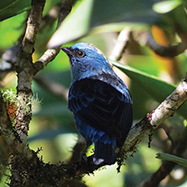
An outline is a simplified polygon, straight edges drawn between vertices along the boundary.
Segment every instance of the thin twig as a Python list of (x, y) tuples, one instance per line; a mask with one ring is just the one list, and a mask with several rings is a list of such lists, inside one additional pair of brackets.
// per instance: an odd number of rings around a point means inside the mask
[(56, 47), (58, 48), (49, 49), (45, 51), (45, 52), (39, 60), (34, 63), (34, 67), (35, 69), (34, 75), (35, 75), (46, 66), (47, 66), (48, 63), (55, 59), (55, 58), (60, 51), (60, 47)]
[(47, 26), (51, 25), (58, 19), (60, 10), (61, 4), (57, 4), (56, 6), (52, 7), (52, 9), (48, 12), (49, 13), (45, 15), (42, 19), (41, 24), (40, 22), (39, 32), (40, 32)]
[(109, 58), (110, 59), (115, 61), (119, 61), (121, 58), (123, 53), (127, 47), (128, 45), (131, 31), (128, 27), (124, 29), (120, 32), (120, 33), (115, 44), (114, 49), (113, 49), (111, 54)]

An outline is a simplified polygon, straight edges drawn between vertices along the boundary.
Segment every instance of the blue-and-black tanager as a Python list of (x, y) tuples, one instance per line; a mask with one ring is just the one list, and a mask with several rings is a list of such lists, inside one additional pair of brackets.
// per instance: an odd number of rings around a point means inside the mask
[(115, 73), (106, 59), (102, 52), (90, 44), (84, 43), (78, 43), (71, 47), (65, 47), (61, 48), (68, 56), (70, 61), (72, 77), (71, 87), (69, 91), (68, 108), (73, 112), (78, 131), (85, 139), (88, 146), (94, 143), (95, 147), (93, 158), (93, 162), (97, 165), (103, 163), (111, 165), (115, 163), (116, 159), (115, 148), (121, 148), (127, 136), (132, 124), (132, 100), (126, 85)]

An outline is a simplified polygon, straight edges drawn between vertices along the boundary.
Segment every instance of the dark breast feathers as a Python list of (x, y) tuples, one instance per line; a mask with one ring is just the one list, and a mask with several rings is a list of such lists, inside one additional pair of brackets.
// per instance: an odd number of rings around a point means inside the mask
[(95, 142), (94, 136), (88, 135), (93, 131), (89, 131), (89, 127), (93, 127), (96, 131), (103, 131), (107, 136), (108, 134), (109, 139), (116, 140), (116, 146), (121, 148), (131, 127), (132, 123), (132, 104), (127, 101), (132, 99), (126, 99), (131, 95), (122, 93), (109, 84), (100, 80), (87, 78), (74, 82), (72, 85), (69, 92), (69, 99), (68, 106), (70, 110), (74, 113), (75, 120), (79, 131), (85, 138), (88, 144), (91, 144), (91, 142)]

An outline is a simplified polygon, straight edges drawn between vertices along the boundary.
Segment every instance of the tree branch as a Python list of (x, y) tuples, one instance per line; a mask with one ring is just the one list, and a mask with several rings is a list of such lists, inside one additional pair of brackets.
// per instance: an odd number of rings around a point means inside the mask
[(58, 4), (51, 9), (48, 13), (48, 14), (45, 15), (42, 19), (41, 24), (40, 22), (39, 32), (41, 32), (46, 26), (51, 25), (58, 19), (61, 5), (60, 3)]
[[(41, 21), (43, 9), (44, 8), (45, 0), (32, 0), (32, 6), (30, 15), (28, 19), (26, 31), (21, 45), (16, 66), (17, 75), (18, 79), (17, 90), (17, 99), (18, 107), (15, 124), (16, 134), (11, 141), (6, 143), (11, 147), (13, 154), (11, 165), (11, 170), (12, 178), (10, 186), (16, 186), (17, 181), (23, 181), (25, 180), (19, 171), (18, 165), (20, 160), (18, 160), (15, 163), (13, 160), (18, 157), (24, 159), (29, 160), (33, 157), (34, 151), (30, 150), (26, 144), (27, 142), (27, 136), (29, 128), (29, 124), (32, 117), (32, 111), (31, 107), (32, 103), (31, 102), (32, 98), (31, 81), (32, 83), (34, 69), (32, 61), (32, 54), (34, 50), (34, 46), (37, 33)], [(6, 139), (4, 140), (7, 141), (6, 136), (2, 136)], [(17, 144), (13, 147), (12, 144)], [(24, 185), (19, 185), (22, 186)]]
[(58, 22), (57, 27), (58, 28), (67, 16), (71, 11), (72, 10), (72, 6), (74, 5), (77, 0), (67, 0), (63, 1), (63, 2), (60, 9), (59, 18)]
[(127, 47), (129, 42), (131, 30), (128, 28), (126, 28), (122, 30), (119, 35), (115, 44), (114, 49), (113, 49), (111, 54), (109, 58), (110, 59), (115, 61), (119, 61), (121, 58), (123, 53)]
[(13, 129), (12, 124), (7, 113), (7, 111), (3, 98), (1, 91), (0, 94), (0, 131), (3, 138), (6, 142), (12, 153), (13, 152), (15, 154), (22, 154), (22, 156), (27, 158), (29, 160), (32, 156), (32, 150), (31, 150), (26, 146), (22, 142), (19, 137), (19, 136), (15, 130)]
[(169, 117), (174, 115), (174, 114), (179, 108), (187, 99), (187, 74), (181, 81), (175, 90), (151, 113), (149, 114), (143, 119), (133, 127), (131, 129), (124, 146), (125, 151), (130, 151), (134, 150), (133, 145), (135, 146), (138, 143), (153, 130), (157, 128), (161, 124)]
[(187, 48), (187, 43), (185, 43), (183, 42), (176, 45), (170, 46), (163, 46), (158, 44), (154, 39), (151, 33), (148, 33), (146, 44), (149, 47), (157, 54), (164, 57), (174, 57), (184, 52)]
[(19, 53), (18, 60), (16, 64), (17, 68), (16, 68), (18, 80), (17, 91), (17, 98), (19, 102), (18, 111), (18, 113), (16, 119), (16, 127), (17, 131), (20, 136), (21, 140), (26, 144), (27, 134), (27, 132), (29, 128), (29, 124), (32, 116), (31, 105), (32, 92), (31, 88), (31, 84), (33, 76), (33, 72), (34, 70), (32, 60), (32, 54), (34, 50), (34, 45), (36, 37), (37, 32), (39, 28), (39, 25), (41, 21), (43, 9), (44, 8), (45, 0), (33, 0), (32, 2), (32, 6), (30, 16), (29, 16), (26, 30), (25, 34), (23, 38), (22, 45)]
[[(103, 165), (95, 166), (92, 161), (92, 157), (88, 157), (87, 162), (83, 161), (73, 164), (61, 164), (57, 166), (50, 164), (45, 164), (42, 160), (37, 157), (37, 153), (33, 153), (32, 151), (28, 151), (31, 156), (27, 157), (20, 157), (19, 155), (15, 157), (15, 160), (21, 160), (22, 164), (16, 167), (16, 170), (20, 172), (27, 171), (28, 175), (28, 181), (32, 179), (33, 175), (35, 176), (35, 180), (31, 183), (38, 184), (55, 184), (55, 181), (70, 181), (74, 179), (79, 178), (83, 175), (90, 173), (92, 173)], [(125, 142), (124, 148), (125, 152), (134, 152), (135, 148), (148, 133), (155, 128), (158, 127), (162, 120), (158, 120), (157, 118), (152, 118), (149, 115), (150, 122), (146, 117), (133, 127), (132, 128)], [(174, 92), (168, 97), (167, 96), (167, 104), (171, 102), (171, 103), (175, 102), (174, 106), (171, 105), (171, 108), (179, 108), (182, 103), (181, 101), (185, 101), (187, 96), (180, 92), (186, 93), (186, 76), (181, 82)], [(166, 101), (163, 101), (152, 114), (152, 115), (156, 115), (160, 108), (165, 108), (165, 112), (170, 114), (170, 110), (168, 110), (168, 105), (163, 105)], [(176, 95), (180, 95), (180, 98), (178, 102), (169, 99)], [(180, 146), (175, 148), (179, 154), (182, 150), (181, 146), (183, 146), (182, 143)], [(171, 116), (166, 114), (167, 117)], [(163, 116), (158, 115), (162, 118)], [(185, 139), (183, 142), (187, 141)], [(173, 113), (177, 110), (173, 111)], [(20, 144), (20, 142), (17, 143)], [(63, 175), (63, 180), (62, 178)]]
[(185, 101), (186, 101), (187, 97), (187, 74), (181, 81), (177, 87), (172, 94), (168, 96), (165, 100), (165, 101), (162, 102), (156, 110), (151, 113), (148, 117), (149, 117), (150, 123), (153, 127), (153, 128), (157, 128), (163, 121), (169, 117), (174, 115), (174, 114)]
[[(47, 66), (47, 64), (53, 60), (54, 60), (54, 59), (60, 51), (60, 47), (55, 47), (57, 48), (54, 48), (46, 50), (46, 51), (40, 59), (34, 63), (34, 66), (35, 70), (34, 75), (35, 75), (46, 66)], [(57, 26), (57, 30), (58, 28), (63, 21), (71, 11), (72, 7), (76, 1), (77, 0), (64, 0), (62, 4), (60, 9), (58, 22)]]

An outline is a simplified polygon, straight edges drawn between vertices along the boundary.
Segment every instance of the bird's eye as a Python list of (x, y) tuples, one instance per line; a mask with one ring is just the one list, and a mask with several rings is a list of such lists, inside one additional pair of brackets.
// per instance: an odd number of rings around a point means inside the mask
[(85, 56), (86, 55), (84, 51), (82, 50), (76, 50), (76, 54), (78, 58), (79, 56), (81, 58)]

